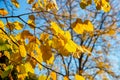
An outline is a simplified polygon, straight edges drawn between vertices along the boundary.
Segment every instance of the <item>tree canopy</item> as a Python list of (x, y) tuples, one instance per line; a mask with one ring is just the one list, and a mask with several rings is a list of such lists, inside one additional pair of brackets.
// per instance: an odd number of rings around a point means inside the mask
[(119, 40), (119, 36), (120, 29), (119, 24), (120, 20), (119, 17), (120, 11), (119, 0), (23, 0), (0, 0), (0, 4), (5, 7), (0, 7), (0, 79), (3, 80), (118, 80), (120, 77), (120, 72), (117, 70), (120, 70), (118, 63), (119, 58), (114, 56), (119, 56), (120, 44)]

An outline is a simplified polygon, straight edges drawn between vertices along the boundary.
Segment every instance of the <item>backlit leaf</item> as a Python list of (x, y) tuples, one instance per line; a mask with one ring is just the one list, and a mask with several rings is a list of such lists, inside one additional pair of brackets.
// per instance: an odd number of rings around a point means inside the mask
[(24, 45), (23, 45), (19, 45), (19, 50), (22, 57), (26, 57), (26, 53), (27, 55), (26, 50)]
[(12, 4), (16, 7), (19, 8), (20, 6), (17, 0), (11, 0)]
[(5, 10), (6, 9), (1, 8), (0, 9), (0, 15), (5, 16), (9, 13)]
[(29, 73), (27, 72), (34, 73), (34, 70), (32, 66), (29, 62), (27, 62), (24, 64), (26, 72)]
[(31, 4), (35, 1), (33, 0), (27, 0), (28, 5), (29, 4)]
[(0, 28), (4, 29), (4, 24), (2, 20), (0, 20)]
[(81, 76), (77, 74), (75, 76), (75, 80), (85, 80), (84, 77)]
[(15, 26), (16, 31), (17, 30), (21, 30), (23, 28), (23, 24), (19, 23), (21, 22), (16, 21), (13, 23)]
[(51, 72), (50, 75), (52, 80), (57, 80), (57, 76), (55, 72)]

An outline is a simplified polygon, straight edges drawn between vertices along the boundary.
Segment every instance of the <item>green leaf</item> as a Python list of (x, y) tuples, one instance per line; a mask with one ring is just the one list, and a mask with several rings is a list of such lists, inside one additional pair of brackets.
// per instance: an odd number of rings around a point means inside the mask
[(10, 73), (13, 68), (13, 65), (10, 65), (5, 68), (5, 71), (2, 72), (1, 77), (2, 78), (3, 78), (7, 77), (9, 73)]

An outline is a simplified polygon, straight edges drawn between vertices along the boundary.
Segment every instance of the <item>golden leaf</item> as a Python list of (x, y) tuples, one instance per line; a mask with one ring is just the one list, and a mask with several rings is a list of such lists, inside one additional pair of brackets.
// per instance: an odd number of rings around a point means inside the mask
[(49, 34), (46, 33), (42, 33), (40, 36), (40, 40), (44, 41), (44, 42), (49, 38)]
[(109, 12), (111, 8), (110, 3), (109, 5), (109, 0), (94, 0), (97, 10), (101, 10), (100, 9), (104, 11), (105, 12)]
[(9, 59), (10, 59), (10, 53), (8, 51), (4, 51), (4, 55)]
[(50, 77), (49, 77), (45, 75), (40, 75), (38, 79), (39, 80), (50, 80)]
[(0, 28), (4, 29), (4, 24), (2, 20), (0, 20)]
[(75, 80), (85, 80), (84, 77), (81, 76), (77, 74), (75, 76)]
[(22, 57), (26, 57), (27, 53), (26, 52), (25, 46), (23, 45), (19, 45), (19, 50)]
[(31, 72), (29, 73), (34, 73), (34, 70), (32, 66), (29, 62), (27, 62), (23, 65), (25, 66), (26, 73)]
[(63, 80), (69, 80), (68, 76), (64, 76)]
[(94, 28), (92, 24), (89, 20), (85, 20), (83, 23), (82, 20), (78, 18), (77, 20), (76, 18), (76, 20), (72, 25), (73, 30), (78, 34), (82, 34), (86, 31), (89, 32), (93, 32)]
[(80, 2), (80, 6), (83, 10), (84, 9), (92, 3), (92, 0), (83, 0)]
[(23, 28), (23, 24), (19, 23), (21, 22), (16, 21), (12, 23), (14, 24), (16, 30), (21, 30)]
[(6, 9), (1, 8), (0, 9), (0, 15), (5, 16), (9, 13), (5, 10)]
[(57, 80), (57, 76), (55, 72), (51, 72), (50, 75), (52, 80)]
[(28, 5), (29, 4), (31, 4), (35, 1), (33, 0), (27, 0)]
[(16, 7), (19, 8), (20, 6), (18, 2), (16, 1), (18, 0), (11, 0), (12, 4)]
[(15, 27), (13, 23), (11, 22), (7, 22), (6, 26), (10, 31), (14, 30)]
[(56, 24), (58, 23), (53, 22), (49, 23), (51, 24), (51, 27), (50, 28), (53, 33), (53, 34), (58, 35), (60, 32), (60, 34), (64, 34), (64, 31)]

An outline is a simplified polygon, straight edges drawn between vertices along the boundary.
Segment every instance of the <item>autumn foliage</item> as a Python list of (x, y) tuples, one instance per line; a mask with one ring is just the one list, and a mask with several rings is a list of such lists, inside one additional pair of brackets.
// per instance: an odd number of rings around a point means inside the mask
[[(0, 65), (0, 79), (7, 80), (111, 80), (109, 74), (113, 78), (119, 78), (112, 69), (110, 63), (107, 59), (107, 54), (108, 56), (109, 51), (101, 50), (96, 46), (100, 45), (102, 49), (104, 45), (106, 50), (111, 48), (111, 44), (106, 42), (110, 40), (107, 38), (114, 38), (118, 31), (116, 24), (116, 18), (113, 19), (115, 9), (113, 9), (111, 1), (107, 0), (26, 0), (26, 5), (29, 5), (29, 12), (24, 13), (15, 15), (10, 13), (10, 11), (6, 8), (0, 8)], [(23, 6), (19, 4), (21, 0), (9, 0), (10, 5), (5, 4), (3, 5), (9, 6), (13, 6), (16, 10)], [(86, 18), (85, 18), (79, 14), (83, 11), (82, 10), (86, 11)], [(112, 17), (107, 21), (107, 17)], [(93, 9), (91, 10), (92, 5)], [(6, 2), (5, 0), (2, 2)], [(108, 21), (111, 20), (112, 22)], [(100, 40), (101, 44), (99, 42)], [(35, 74), (38, 73), (40, 74)]]

